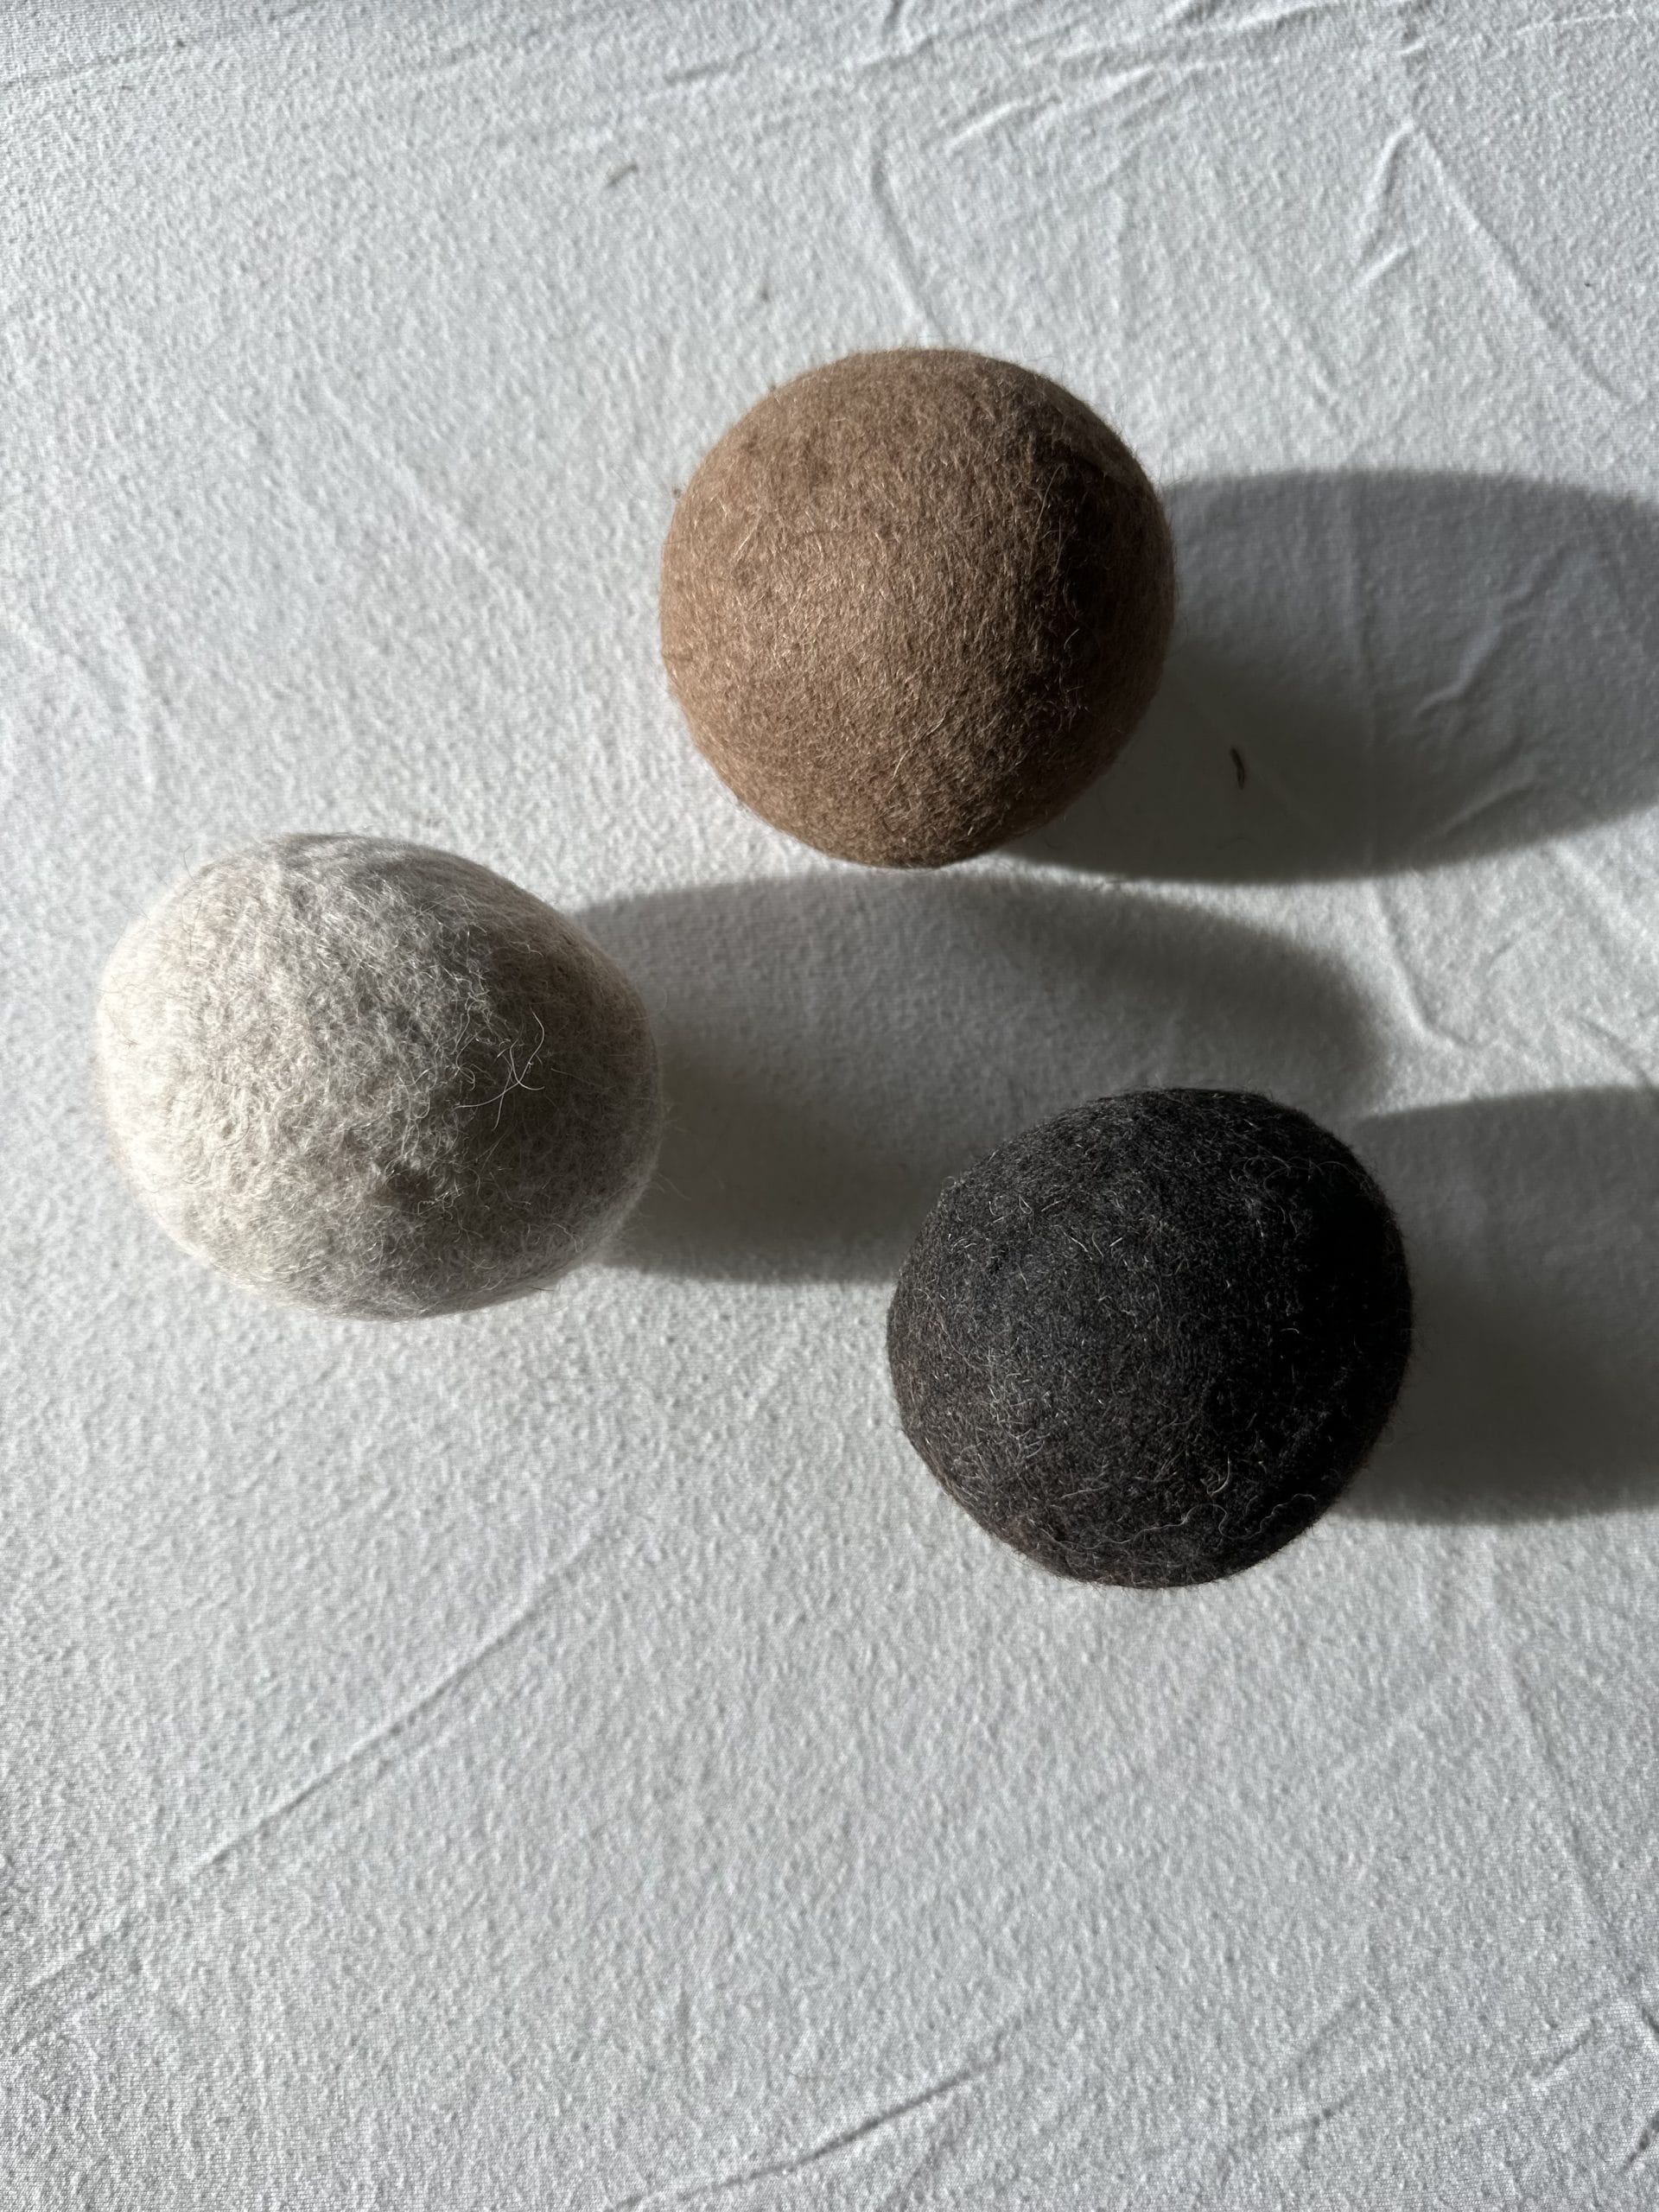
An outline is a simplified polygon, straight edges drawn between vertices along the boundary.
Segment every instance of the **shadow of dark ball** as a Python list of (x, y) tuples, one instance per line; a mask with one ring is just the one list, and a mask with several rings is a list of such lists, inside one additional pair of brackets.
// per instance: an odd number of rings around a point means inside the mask
[(1367, 1011), (1342, 976), (1297, 945), (1230, 919), (1108, 886), (993, 868), (948, 875), (846, 872), (696, 887), (588, 909), (582, 923), (624, 965), (647, 1001), (662, 1056), (668, 1116), (659, 1173), (614, 1249), (618, 1263), (710, 1278), (889, 1281), (944, 1179), (1027, 1123), (1097, 1093), (1173, 1080), (1285, 1090), (1322, 1115), (1351, 1111), (1364, 1096), (1374, 1056)]
[(1385, 1183), (1402, 1222), (1417, 1291), (1417, 1350), (1395, 1421), (1344, 1508), (1366, 1516), (1433, 1522), (1505, 1522), (1651, 1508), (1659, 1498), (1659, 1364), (1652, 1349), (1659, 1298), (1659, 1106), (1647, 1090), (1631, 1088), (1522, 1096), (1428, 1108), (1364, 1120), (1351, 1132), (1355, 1148)]
[(1386, 1198), (1346, 1146), (1304, 1114), (1254, 1093), (1165, 1089), (1098, 1099), (1016, 1135), (945, 1188), (906, 1260), (890, 1308), (887, 1344), (905, 1433), (944, 1486), (986, 1530), (1061, 1576), (1145, 1587), (1210, 1581), (1255, 1565), (1301, 1533), (1338, 1496), (1375, 1444), (1395, 1402), (1411, 1345), (1411, 1295), (1402, 1243)]
[(1112, 770), (1063, 817), (1013, 849), (1034, 861), (1129, 877), (1243, 882), (1340, 877), (1444, 865), (1553, 837), (1650, 805), (1659, 796), (1651, 688), (1659, 655), (1659, 515), (1638, 502), (1498, 477), (1299, 474), (1177, 485), (1165, 494), (1177, 550), (1180, 608), (1162, 690), (1138, 734)]

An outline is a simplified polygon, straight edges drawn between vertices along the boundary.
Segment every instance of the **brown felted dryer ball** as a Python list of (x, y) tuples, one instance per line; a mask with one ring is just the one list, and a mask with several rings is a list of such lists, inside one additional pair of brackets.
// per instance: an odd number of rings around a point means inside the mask
[(921, 867), (958, 861), (1040, 825), (1067, 806), (1112, 760), (1149, 703), (1160, 674), (1173, 613), (1173, 556), (1162, 505), (1135, 455), (1106, 424), (1063, 388), (1028, 370), (964, 351), (911, 349), (851, 355), (772, 391), (722, 436), (677, 502), (662, 557), (661, 631), (665, 668), (696, 743), (735, 793), (769, 822), (828, 854), (874, 865)]

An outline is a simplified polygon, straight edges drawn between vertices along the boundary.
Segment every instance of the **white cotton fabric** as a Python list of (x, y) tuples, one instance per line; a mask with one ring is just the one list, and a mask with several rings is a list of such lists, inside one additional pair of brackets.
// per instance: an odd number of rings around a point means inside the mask
[[(1637, 0), (61, 0), (0, 10), (0, 2203), (41, 2212), (1430, 2212), (1650, 2206), (1659, 2188), (1659, 1363), (1654, 1357), (1659, 975), (1659, 331), (1653, 161), (1659, 17)], [(486, 1311), (385, 1328), (251, 1299), (159, 1234), (108, 1155), (92, 1067), (98, 982), (124, 930), (188, 870), (292, 830), (346, 831), (462, 853), (569, 914), (638, 983), (661, 1043), (669, 1113), (660, 1172), (605, 1263)], [(1054, 376), (1121, 429), (1169, 499), (1183, 594), (1166, 693), (1099, 793), (1029, 844), (938, 877), (874, 876), (805, 854), (741, 810), (685, 740), (657, 658), (656, 569), (677, 484), (766, 386), (855, 346), (971, 346)], [(1392, 1435), (1351, 1496), (1281, 1556), (1232, 1583), (1165, 1595), (1064, 1587), (978, 1535), (903, 1442), (881, 1357), (887, 1284), (940, 1179), (1007, 1132), (1101, 1091), (1157, 1081), (1268, 1088), (1354, 1142), (1401, 1211), (1420, 1287), (1419, 1357)]]

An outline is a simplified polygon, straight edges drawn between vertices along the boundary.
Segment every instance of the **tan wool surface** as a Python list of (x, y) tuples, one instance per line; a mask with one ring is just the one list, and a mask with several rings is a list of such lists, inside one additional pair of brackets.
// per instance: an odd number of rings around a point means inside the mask
[(345, 1314), (393, 1319), (481, 1306), (542, 1287), (594, 1251), (627, 1211), (652, 1172), (662, 1120), (656, 1056), (643, 1006), (620, 970), (575, 925), (517, 886), (461, 857), (411, 844), (359, 836), (287, 836), (202, 868), (172, 889), (123, 937), (105, 976), (97, 1015), (99, 1086), (117, 1156), (137, 1192), (178, 1243), (232, 1278), (280, 1301)]
[(661, 584), (661, 641), (668, 677), (697, 746), (737, 795), (772, 824), (834, 856), (871, 864), (927, 868), (961, 860), (1043, 824), (1074, 800), (1116, 754), (1150, 702), (1161, 671), (1174, 609), (1173, 552), (1158, 494), (1126, 444), (1078, 399), (1033, 372), (965, 351), (911, 349), (852, 355), (798, 378), (758, 403), (710, 450), (677, 502), (664, 550)]

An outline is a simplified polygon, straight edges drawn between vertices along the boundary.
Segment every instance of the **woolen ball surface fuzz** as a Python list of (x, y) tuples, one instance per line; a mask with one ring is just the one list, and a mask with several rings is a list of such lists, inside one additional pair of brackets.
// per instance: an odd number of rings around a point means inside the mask
[(760, 401), (709, 453), (677, 502), (662, 557), (661, 629), (664, 664), (696, 743), (740, 798), (778, 828), (834, 856), (874, 865), (936, 866), (965, 858), (1041, 825), (1069, 804), (1112, 760), (1150, 702), (1162, 668), (1174, 608), (1172, 543), (1160, 500), (1133, 454), (1112, 429), (1064, 388), (1027, 370), (965, 351), (910, 349), (853, 355), (801, 376)]
[(1149, 1587), (1204, 1582), (1255, 1564), (1300, 1533), (1332, 1502), (1376, 1441), (1395, 1402), (1410, 1350), (1411, 1293), (1401, 1238), (1386, 1198), (1347, 1147), (1304, 1114), (1253, 1093), (1168, 1089), (1100, 1098), (1012, 1138), (944, 1188), (906, 1262), (889, 1313), (889, 1357), (904, 1429), (941, 1484), (985, 1529), (1060, 1575)]
[(175, 887), (123, 938), (106, 970), (96, 1016), (99, 1089), (117, 1156), (137, 1193), (180, 1244), (230, 1276), (281, 1301), (353, 1316), (410, 1317), (474, 1307), (540, 1287), (594, 1251), (626, 1212), (652, 1171), (662, 1119), (656, 1056), (643, 1006), (622, 972), (570, 922), (511, 882), (461, 857), (411, 844), (359, 836), (289, 836), (203, 867)]

